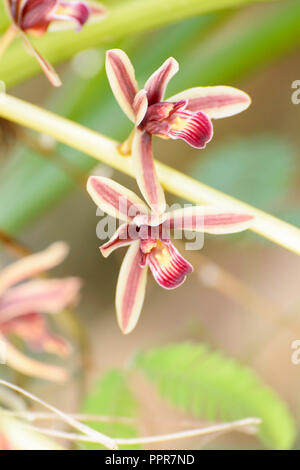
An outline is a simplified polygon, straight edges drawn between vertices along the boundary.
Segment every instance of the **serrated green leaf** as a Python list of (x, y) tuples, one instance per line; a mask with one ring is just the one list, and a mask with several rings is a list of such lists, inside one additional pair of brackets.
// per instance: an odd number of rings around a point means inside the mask
[(170, 345), (139, 354), (135, 361), (135, 367), (144, 372), (149, 379), (155, 382), (162, 396), (180, 409), (191, 413), (195, 416), (212, 420), (221, 419), (227, 421), (249, 417), (258, 417), (263, 419), (259, 429), (259, 436), (267, 447), (275, 449), (290, 449), (295, 439), (295, 425), (284, 401), (269, 387), (265, 385), (252, 370), (239, 364), (235, 361), (224, 357), (220, 352), (211, 352), (207, 346), (189, 343), (182, 343)]
[[(82, 413), (105, 416), (137, 418), (137, 406), (134, 398), (128, 386), (125, 374), (121, 371), (117, 370), (110, 370), (96, 382), (91, 393), (86, 398), (82, 407)], [(115, 422), (105, 423), (88, 422), (89, 426), (111, 437), (128, 438), (135, 438), (138, 434), (136, 424)], [(84, 448), (91, 449), (102, 449), (100, 445), (88, 443)], [(120, 449), (139, 449), (139, 446), (121, 446)]]

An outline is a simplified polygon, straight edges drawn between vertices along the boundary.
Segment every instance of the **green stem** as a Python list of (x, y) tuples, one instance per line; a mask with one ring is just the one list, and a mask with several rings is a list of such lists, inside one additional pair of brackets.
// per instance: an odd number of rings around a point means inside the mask
[[(107, 18), (103, 21), (89, 24), (85, 26), (80, 34), (76, 34), (72, 31), (64, 31), (48, 34), (34, 42), (40, 51), (52, 64), (68, 59), (78, 52), (87, 48), (94, 47), (110, 41), (127, 37), (132, 34), (150, 30), (157, 27), (197, 15), (229, 8), (239, 7), (260, 2), (270, 2), (274, 0), (144, 0), (130, 0), (109, 9)], [(21, 42), (17, 42), (10, 52), (9, 56), (4, 57), (1, 63), (1, 79), (6, 82), (7, 87), (21, 82), (39, 72), (39, 68), (36, 62), (28, 54), (24, 54), (24, 50)]]
[[(134, 177), (134, 172), (132, 168), (131, 159), (122, 157), (118, 150), (119, 143), (85, 127), (9, 95), (0, 96), (0, 116), (37, 131), (51, 136), (57, 140), (86, 154), (128, 175)], [(193, 203), (202, 203), (211, 204), (231, 210), (249, 213), (255, 217), (252, 230), (279, 245), (300, 255), (300, 230), (293, 226), (247, 204), (210, 187), (183, 174), (157, 161), (156, 163), (159, 179), (166, 190)]]

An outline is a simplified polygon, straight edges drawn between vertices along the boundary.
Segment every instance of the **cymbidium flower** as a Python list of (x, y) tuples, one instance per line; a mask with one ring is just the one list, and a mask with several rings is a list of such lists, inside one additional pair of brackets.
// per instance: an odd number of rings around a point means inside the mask
[(13, 23), (10, 32), (19, 32), (30, 52), (35, 56), (41, 67), (51, 83), (55, 86), (60, 86), (61, 82), (55, 71), (51, 66), (38, 52), (32, 45), (27, 36), (40, 36), (45, 34), (52, 23), (59, 21), (70, 21), (75, 23), (76, 27), (76, 31), (80, 31), (82, 27), (88, 20), (91, 15), (97, 15), (101, 17), (105, 14), (105, 10), (99, 3), (88, 3), (84, 1), (45, 0), (44, 0), (5, 0), (6, 6)]
[(123, 222), (111, 239), (100, 248), (102, 254), (105, 258), (118, 247), (130, 245), (121, 267), (116, 290), (116, 307), (118, 322), (123, 333), (127, 334), (133, 330), (139, 317), (143, 304), (146, 286), (147, 268), (149, 267), (155, 279), (159, 285), (167, 289), (172, 289), (181, 285), (187, 276), (193, 269), (190, 263), (184, 259), (175, 247), (170, 239), (170, 230), (177, 229), (219, 234), (232, 233), (247, 229), (251, 224), (253, 217), (248, 215), (201, 206), (193, 206), (183, 209), (179, 209), (159, 215), (152, 213), (147, 205), (134, 193), (110, 179), (103, 177), (91, 176), (88, 181), (87, 188), (88, 192), (98, 207), (108, 214), (119, 219)]
[(165, 209), (165, 198), (156, 176), (151, 145), (152, 135), (156, 135), (166, 139), (182, 139), (192, 146), (198, 148), (203, 148), (211, 140), (213, 133), (212, 119), (222, 118), (236, 114), (246, 109), (250, 103), (250, 97), (242, 91), (228, 86), (202, 87), (191, 88), (164, 100), (164, 96), (168, 81), (179, 71), (179, 66), (176, 60), (172, 57), (166, 60), (162, 66), (150, 76), (143, 89), (139, 91), (135, 76), (134, 68), (125, 52), (118, 49), (114, 49), (107, 52), (106, 65), (107, 75), (114, 95), (123, 111), (135, 125), (135, 130), (132, 140), (132, 156), (138, 184), (143, 195), (153, 210), (159, 213), (163, 213)]
[(70, 346), (64, 339), (50, 332), (43, 314), (48, 313), (58, 313), (68, 306), (76, 302), (81, 284), (78, 278), (73, 277), (61, 279), (27, 279), (41, 274), (62, 262), (68, 252), (67, 246), (63, 243), (55, 243), (42, 252), (24, 258), (3, 269), (0, 274), (0, 342), (4, 343), (5, 360), (8, 365), (25, 374), (45, 378), (51, 380), (63, 380), (67, 377), (65, 370), (59, 367), (41, 363), (24, 355), (9, 341), (8, 336), (13, 334), (21, 338), (28, 346), (37, 351), (44, 351), (62, 356), (68, 355), (70, 351)]

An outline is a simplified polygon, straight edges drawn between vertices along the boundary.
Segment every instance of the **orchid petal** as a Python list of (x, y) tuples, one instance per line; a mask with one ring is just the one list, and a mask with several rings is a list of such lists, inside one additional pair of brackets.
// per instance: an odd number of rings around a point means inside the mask
[(192, 112), (196, 112), (201, 111), (206, 114), (209, 118), (213, 118), (215, 119), (227, 117), (237, 114), (248, 108), (251, 103), (251, 99), (247, 93), (235, 88), (227, 86), (216, 86), (214, 87), (197, 87), (186, 90), (171, 97), (167, 100), (174, 102), (182, 100), (187, 100), (188, 104), (186, 109)]
[(133, 106), (134, 100), (138, 90), (138, 86), (136, 81), (134, 68), (125, 52), (119, 49), (108, 50), (106, 57), (106, 72), (113, 93), (122, 110), (132, 122), (135, 122), (135, 114)]
[(193, 271), (192, 265), (183, 258), (175, 247), (172, 242), (164, 243), (159, 241), (156, 247), (152, 249), (147, 258), (147, 262), (154, 277), (158, 284), (166, 289), (173, 289), (179, 287), (185, 280), (187, 275)]
[(179, 68), (179, 64), (174, 58), (170, 57), (163, 64), (160, 68), (153, 73), (147, 81), (144, 88), (147, 92), (149, 106), (162, 100), (168, 83), (174, 75), (178, 72)]
[(135, 97), (133, 104), (133, 107), (135, 115), (135, 124), (137, 127), (141, 123), (144, 118), (148, 108), (148, 103), (147, 94), (146, 90), (140, 90)]
[(51, 16), (51, 21), (71, 21), (75, 22), (77, 26), (76, 30), (80, 31), (83, 25), (88, 21), (91, 11), (88, 5), (82, 2), (76, 1), (77, 2), (72, 2), (59, 0), (57, 7)]
[(49, 0), (45, 1), (37, 0), (29, 0), (19, 2), (15, 11), (15, 20), (18, 25), (24, 32), (29, 33), (36, 35), (41, 35), (45, 33), (51, 21), (51, 14), (54, 10), (58, 4), (58, 0)]
[(22, 34), (22, 37), (25, 44), (28, 49), (29, 53), (30, 53), (35, 57), (44, 73), (50, 82), (53, 86), (57, 87), (61, 86), (62, 83), (59, 77), (53, 68), (39, 53), (34, 47), (29, 40), (26, 35), (27, 34)]
[(29, 281), (16, 287), (8, 289), (0, 298), (0, 323), (5, 322), (21, 315), (25, 315), (31, 312), (46, 313), (57, 313), (61, 311), (67, 306), (72, 305), (76, 302), (81, 284), (78, 278), (66, 278), (64, 279), (58, 279)]
[(158, 179), (156, 172), (152, 150), (152, 138), (149, 133), (136, 129), (133, 140), (132, 147), (132, 160), (135, 170), (136, 177), (139, 188), (145, 199), (154, 211), (159, 214), (164, 213), (166, 205), (164, 193)]
[(212, 139), (213, 133), (213, 129), (212, 124), (210, 120), (204, 113), (200, 112), (195, 113), (185, 110), (174, 113), (174, 117), (170, 123), (170, 128), (166, 134), (173, 139), (181, 139), (185, 140), (188, 144), (195, 148), (204, 148), (208, 142)]
[(97, 15), (105, 17), (104, 16), (106, 15), (107, 11), (107, 10), (104, 5), (103, 5), (99, 2), (98, 1), (94, 2), (89, 1), (88, 4), (89, 7), (91, 11), (91, 14), (97, 16)]
[(141, 199), (133, 192), (123, 186), (108, 178), (97, 176), (92, 176), (88, 178), (87, 189), (88, 193), (99, 208), (106, 213), (116, 218), (129, 222), (138, 214), (143, 213), (148, 213), (149, 209)]
[[(125, 223), (120, 226), (116, 231), (109, 241), (100, 247), (100, 250), (103, 256), (106, 258), (116, 249), (120, 247), (127, 246), (133, 242), (133, 240), (138, 238), (138, 234), (133, 230), (136, 226), (133, 224), (129, 224)], [(134, 233), (136, 235), (134, 239)]]
[(68, 379), (68, 374), (66, 370), (60, 367), (40, 362), (26, 356), (16, 349), (5, 337), (0, 334), (0, 341), (4, 344), (6, 364), (10, 367), (25, 375), (36, 377), (56, 382), (64, 382)]
[(192, 206), (176, 210), (168, 213), (168, 218), (170, 225), (170, 229), (178, 229), (187, 230), (217, 234), (224, 234), (240, 232), (249, 228), (254, 220), (253, 216), (240, 213), (235, 213), (212, 207), (200, 206)]
[(61, 263), (67, 255), (69, 251), (68, 246), (62, 242), (58, 242), (51, 245), (43, 251), (26, 257), (8, 266), (1, 271), (0, 276), (0, 294), (4, 292), (8, 288), (13, 285), (24, 280), (40, 274), (53, 268)]
[(71, 353), (72, 349), (69, 343), (61, 337), (51, 333), (48, 328), (46, 320), (43, 315), (35, 313), (31, 313), (13, 319), (0, 325), (0, 329), (3, 334), (14, 334), (20, 337), (23, 341), (27, 343), (30, 348), (36, 351), (43, 351), (56, 354), (62, 357), (66, 357)]
[(140, 243), (137, 239), (129, 248), (126, 254), (121, 267), (117, 284), (116, 295), (116, 307), (118, 323), (123, 333), (126, 334), (130, 333), (134, 328), (140, 315), (144, 300), (147, 276), (147, 267), (141, 267), (142, 261), (142, 254), (140, 248)]

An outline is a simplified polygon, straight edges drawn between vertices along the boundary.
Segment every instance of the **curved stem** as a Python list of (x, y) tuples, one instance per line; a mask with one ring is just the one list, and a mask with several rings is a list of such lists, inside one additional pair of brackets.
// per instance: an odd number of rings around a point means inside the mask
[[(158, 443), (201, 436), (205, 436), (216, 433), (221, 433), (235, 431), (244, 432), (248, 434), (255, 434), (257, 431), (257, 426), (261, 423), (261, 419), (257, 418), (247, 418), (241, 420), (225, 423), (217, 424), (202, 428), (182, 431), (161, 435), (137, 438), (115, 438), (114, 441), (119, 445), (138, 445)], [(75, 441), (92, 442), (96, 442), (89, 436), (71, 433), (66, 432), (54, 429), (47, 429), (35, 426), (23, 424), (26, 428), (50, 436)]]
[[(120, 143), (71, 121), (26, 102), (8, 95), (0, 94), (0, 116), (37, 131), (51, 136), (57, 140), (86, 154), (128, 175), (135, 177), (130, 158), (125, 158), (121, 156), (118, 150)], [(300, 255), (300, 229), (237, 199), (200, 182), (160, 162), (155, 162), (159, 178), (165, 190), (186, 200), (198, 204), (211, 204), (229, 210), (250, 214), (255, 217), (251, 230), (287, 249)]]
[(90, 438), (92, 438), (94, 442), (97, 442), (103, 445), (109, 449), (117, 450), (117, 446), (114, 439), (112, 439), (105, 435), (78, 421), (71, 416), (63, 412), (57, 408), (38, 398), (38, 397), (15, 385), (0, 378), (0, 384), (10, 389), (15, 391), (28, 398), (34, 402), (38, 403), (50, 411), (58, 416), (66, 423), (70, 426), (79, 431)]

